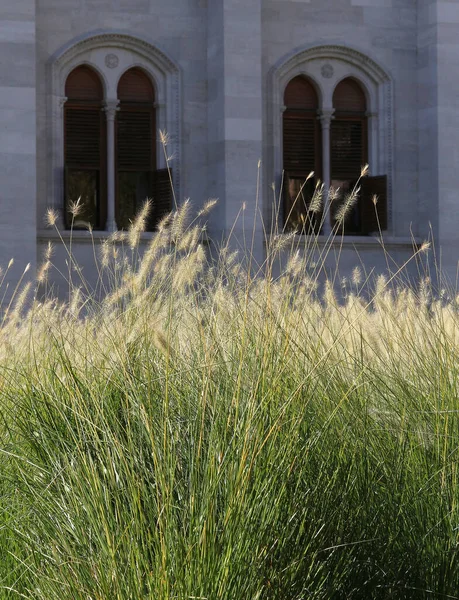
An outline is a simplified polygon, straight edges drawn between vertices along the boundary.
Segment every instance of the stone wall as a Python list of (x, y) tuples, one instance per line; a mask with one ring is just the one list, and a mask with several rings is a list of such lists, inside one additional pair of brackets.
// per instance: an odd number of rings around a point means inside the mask
[(2, 143), (0, 153), (0, 197), (1, 201), (0, 224), (0, 265), (4, 270), (11, 257), (15, 259), (14, 267), (10, 270), (7, 280), (13, 286), (29, 261), (34, 268), (36, 256), (36, 132), (35, 51), (36, 47), (35, 28), (35, 0), (1, 0), (0, 8), (0, 138)]

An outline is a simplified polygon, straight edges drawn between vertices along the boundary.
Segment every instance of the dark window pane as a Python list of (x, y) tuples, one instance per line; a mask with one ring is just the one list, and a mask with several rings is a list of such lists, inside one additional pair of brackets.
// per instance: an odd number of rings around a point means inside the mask
[(284, 217), (285, 229), (288, 231), (296, 230), (299, 234), (308, 234), (319, 233), (320, 221), (321, 217), (319, 213), (313, 213), (309, 209), (315, 189), (315, 182), (313, 177), (306, 182), (306, 177), (296, 177), (286, 174), (284, 186)]
[(117, 218), (117, 224), (119, 229), (128, 229), (130, 224), (141, 209), (147, 198), (151, 198), (152, 194), (151, 185), (151, 172), (118, 172), (118, 195)]
[[(348, 196), (355, 187), (357, 183), (357, 179), (349, 180), (332, 179), (331, 184), (332, 188), (339, 191), (339, 197), (334, 202), (331, 207), (332, 218), (332, 222), (335, 223), (335, 216), (338, 210), (343, 204)], [(347, 211), (343, 224), (344, 226), (344, 232), (347, 234), (362, 234), (361, 209), (361, 200), (359, 195), (353, 206)], [(343, 229), (343, 226), (339, 226), (338, 233), (342, 233)]]
[[(72, 226), (72, 218), (74, 228), (86, 228), (88, 224), (95, 228), (99, 226), (98, 218), (99, 212), (99, 171), (82, 170), (66, 168), (66, 223), (67, 227)], [(79, 208), (78, 213), (73, 219), (70, 209), (72, 203), (76, 203), (79, 199)]]

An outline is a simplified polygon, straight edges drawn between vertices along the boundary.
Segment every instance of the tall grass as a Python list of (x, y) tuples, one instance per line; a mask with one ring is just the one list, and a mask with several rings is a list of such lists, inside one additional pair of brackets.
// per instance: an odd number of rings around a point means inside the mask
[[(75, 284), (79, 272), (69, 259), (72, 283), (68, 302), (34, 298), (27, 307), (27, 291), (19, 292), (0, 328), (0, 471), (0, 597), (45, 600), (208, 599), (251, 600), (459, 598), (459, 417), (458, 382), (459, 318), (457, 300), (431, 296), (428, 280), (415, 289), (400, 285), (397, 270), (370, 289), (356, 269), (345, 298), (337, 298), (333, 285), (318, 286), (318, 273), (311, 272), (309, 259), (294, 248), (280, 275), (274, 278), (274, 261), (289, 236), (273, 237), (262, 272), (254, 276), (251, 259), (222, 248), (217, 261), (209, 262), (202, 241), (202, 217), (193, 221), (188, 203), (163, 222), (141, 259), (136, 256), (143, 215), (127, 234), (115, 234), (102, 247), (99, 266), (104, 296), (99, 302), (84, 285)], [(50, 251), (39, 277), (41, 284), (52, 267)]]

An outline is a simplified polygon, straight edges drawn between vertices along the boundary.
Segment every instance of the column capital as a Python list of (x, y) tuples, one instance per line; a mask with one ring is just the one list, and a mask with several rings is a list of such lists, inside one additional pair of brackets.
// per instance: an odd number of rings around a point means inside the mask
[(119, 100), (115, 99), (117, 100), (108, 100), (105, 102), (105, 106), (103, 107), (103, 111), (105, 112), (107, 117), (107, 121), (114, 121), (116, 113), (119, 109)]
[(334, 117), (335, 109), (333, 108), (329, 108), (331, 109), (323, 109), (317, 112), (319, 113), (318, 119), (319, 119), (321, 123), (323, 128), (329, 128)]
[(281, 105), (280, 110), (281, 113), (283, 113), (287, 110), (287, 106), (285, 105)]
[(64, 96), (59, 96), (58, 99), (57, 103), (59, 108), (62, 109), (67, 101), (68, 101), (68, 97)]

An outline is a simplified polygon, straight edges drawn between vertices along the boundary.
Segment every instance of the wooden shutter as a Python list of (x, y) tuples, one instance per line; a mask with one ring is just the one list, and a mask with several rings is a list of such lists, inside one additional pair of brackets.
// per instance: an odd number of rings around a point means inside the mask
[(320, 135), (317, 118), (318, 98), (313, 86), (305, 77), (299, 76), (291, 80), (287, 86), (284, 95), (284, 101), (286, 108), (283, 117), (283, 167), (285, 171), (306, 176), (314, 170), (317, 177), (320, 166), (320, 160), (318, 154), (318, 150)]
[[(149, 78), (144, 71), (138, 68), (132, 68), (123, 74), (118, 85), (118, 98), (120, 102), (120, 109), (117, 114), (116, 121), (116, 178), (117, 182), (116, 197), (116, 210), (118, 222), (121, 227), (126, 227), (128, 223), (134, 219), (147, 197), (156, 197), (156, 152), (155, 93), (154, 88)], [(155, 206), (147, 223), (147, 230), (153, 230), (157, 219)]]
[(123, 74), (118, 85), (118, 98), (121, 102), (144, 103), (151, 105), (154, 101), (155, 98), (154, 89), (147, 75), (140, 68), (132, 68)]
[(91, 108), (72, 106), (68, 106), (65, 110), (65, 158), (66, 166), (99, 169), (101, 161), (101, 139), (103, 114), (100, 107)]
[(364, 114), (366, 111), (366, 100), (365, 95), (360, 85), (355, 79), (348, 78), (341, 81), (336, 88), (333, 95), (333, 104), (336, 113), (353, 113)]
[[(388, 226), (387, 175), (382, 176), (364, 177), (361, 182), (361, 197), (360, 201), (361, 205), (362, 227), (364, 233), (369, 233), (386, 230)], [(372, 202), (375, 195), (377, 198), (377, 203)]]
[[(101, 81), (96, 72), (84, 65), (72, 70), (66, 81), (65, 92), (68, 99), (64, 109), (64, 184), (65, 196), (64, 201), (66, 226), (84, 227), (87, 222), (97, 228), (101, 226), (104, 216), (106, 196), (106, 162), (105, 151), (106, 119), (102, 111), (103, 89)], [(81, 203), (80, 218), (74, 221), (69, 213), (69, 203), (79, 199)]]
[(156, 229), (157, 225), (162, 218), (173, 210), (173, 197), (171, 183), (171, 170), (166, 168), (155, 171), (152, 178), (153, 186), (153, 195), (152, 200), (153, 204), (152, 217), (152, 222), (149, 224), (152, 230)]
[(363, 165), (366, 164), (366, 125), (363, 119), (341, 120), (338, 118), (331, 123), (331, 179), (351, 179), (359, 177)]
[(153, 167), (153, 115), (151, 110), (121, 110), (117, 115), (117, 166), (119, 170), (151, 171)]
[(315, 119), (306, 118), (287, 112), (284, 112), (283, 127), (284, 170), (289, 172), (302, 173), (306, 175), (316, 170), (317, 131), (317, 123)]
[[(302, 76), (297, 76), (290, 81), (284, 92), (284, 103), (286, 108), (283, 115), (283, 160), (284, 178), (283, 203), (284, 227), (290, 230), (294, 229), (301, 233), (311, 233), (316, 230), (320, 219), (309, 211), (309, 207), (315, 187), (316, 182), (321, 170), (320, 143), (320, 131), (317, 114), (319, 104), (317, 94), (313, 85), (308, 79)], [(304, 185), (306, 178), (312, 170), (316, 175)]]
[(311, 82), (306, 78), (302, 76), (297, 76), (290, 81), (285, 89), (284, 98), (284, 105), (289, 109), (311, 110), (316, 111), (318, 107), (318, 99), (317, 94)]
[(65, 94), (69, 102), (84, 102), (101, 103), (103, 99), (103, 89), (101, 81), (99, 77), (95, 71), (89, 67), (82, 65), (73, 70), (69, 75), (66, 81), (65, 90)]

